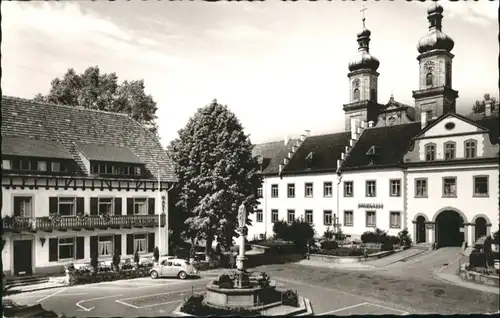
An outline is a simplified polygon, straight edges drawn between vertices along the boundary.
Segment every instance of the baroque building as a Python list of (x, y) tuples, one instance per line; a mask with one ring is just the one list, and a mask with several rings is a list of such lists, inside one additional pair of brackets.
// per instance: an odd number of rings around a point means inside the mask
[[(349, 103), (344, 105), (345, 119), (345, 132), (314, 136), (304, 135), (294, 147), (288, 148), (281, 142), (274, 143), (281, 150), (269, 151), (264, 156), (267, 160), (280, 163), (277, 168), (264, 174), (261, 203), (256, 213), (251, 216), (253, 226), (249, 229), (250, 237), (257, 238), (272, 235), (272, 224), (278, 220), (290, 222), (299, 217), (314, 225), (317, 236), (321, 236), (327, 228), (341, 230), (352, 238), (359, 238), (363, 232), (380, 228), (393, 235), (407, 228), (414, 242), (424, 244), (437, 242), (438, 246), (460, 245), (464, 242), (471, 244), (479, 237), (497, 231), (499, 226), (499, 122), (497, 105), (488, 94), (475, 110), (476, 114), (466, 117), (455, 113), (458, 91), (452, 89), (453, 40), (442, 31), (443, 8), (434, 2), (427, 11), (429, 26), (428, 33), (418, 41), (419, 88), (413, 92), (414, 106), (406, 105), (396, 101), (392, 95), (386, 104), (378, 104), (377, 85), (379, 60), (369, 53), (370, 32), (363, 21), (363, 29), (357, 36), (358, 54), (348, 65)], [(265, 145), (257, 145), (254, 150), (256, 155)], [(485, 108), (483, 113), (478, 112), (479, 106)]]

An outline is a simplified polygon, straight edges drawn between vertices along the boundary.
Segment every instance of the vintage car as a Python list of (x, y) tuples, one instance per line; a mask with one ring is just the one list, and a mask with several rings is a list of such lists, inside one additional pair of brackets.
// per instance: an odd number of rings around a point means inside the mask
[(181, 259), (169, 258), (161, 261), (153, 266), (149, 273), (152, 279), (155, 279), (159, 277), (177, 277), (181, 279), (185, 279), (190, 276), (197, 276), (198, 272), (188, 261)]

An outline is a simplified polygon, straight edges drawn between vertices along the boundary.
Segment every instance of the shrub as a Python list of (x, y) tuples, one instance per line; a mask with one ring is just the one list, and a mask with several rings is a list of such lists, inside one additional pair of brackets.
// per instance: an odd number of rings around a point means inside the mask
[(376, 243), (381, 244), (385, 241), (387, 237), (387, 233), (384, 231), (380, 229), (376, 228), (375, 231), (368, 231), (364, 232), (361, 236), (361, 241), (364, 243)]
[(398, 233), (399, 240), (399, 244), (401, 244), (401, 246), (409, 246), (412, 244), (412, 240), (411, 239), (407, 228), (404, 229)]
[(291, 239), (290, 227), (287, 222), (286, 222), (282, 220), (274, 223), (273, 228), (273, 232), (275, 233), (275, 237), (286, 241), (290, 241)]
[(338, 248), (339, 246), (339, 244), (335, 241), (323, 241), (325, 242), (321, 242), (321, 249), (326, 250), (333, 250)]
[(290, 226), (291, 239), (295, 244), (298, 252), (303, 252), (307, 249), (307, 245), (314, 237), (315, 233), (314, 229), (312, 225), (304, 221), (303, 218), (301, 218), (294, 221)]
[(334, 234), (333, 230), (330, 229), (330, 227), (327, 227), (327, 228), (323, 234), (323, 237), (322, 237), (325, 241), (329, 241), (333, 239), (335, 234)]
[(156, 246), (154, 250), (154, 253), (153, 254), (155, 262), (158, 262), (159, 260), (159, 250), (157, 246)]
[(282, 304), (285, 305), (289, 306), (298, 307), (298, 296), (297, 292), (289, 289), (283, 292), (282, 299), (283, 299)]
[(478, 250), (473, 250), (469, 256), (469, 266), (474, 267), (486, 267), (486, 257), (484, 253)]
[(344, 241), (346, 239), (346, 235), (344, 234), (340, 228), (339, 228), (336, 234), (335, 235), (335, 239), (337, 240)]
[(388, 251), (393, 250), (394, 247), (393, 240), (392, 240), (389, 238), (388, 238), (382, 243), (381, 247), (381, 251)]

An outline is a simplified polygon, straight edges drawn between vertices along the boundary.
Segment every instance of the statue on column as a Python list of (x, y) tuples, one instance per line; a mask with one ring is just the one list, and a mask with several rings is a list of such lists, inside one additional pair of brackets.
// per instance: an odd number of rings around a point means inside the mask
[(238, 211), (238, 224), (240, 229), (244, 227), (245, 227), (246, 223), (246, 208), (244, 204), (245, 203), (242, 203), (239, 208)]

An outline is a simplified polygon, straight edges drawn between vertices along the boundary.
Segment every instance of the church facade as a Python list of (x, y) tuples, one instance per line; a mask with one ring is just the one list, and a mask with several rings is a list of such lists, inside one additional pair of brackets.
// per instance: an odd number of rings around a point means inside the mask
[[(457, 91), (452, 88), (453, 40), (442, 31), (443, 8), (434, 2), (426, 12), (430, 30), (418, 41), (419, 87), (412, 92), (414, 106), (398, 103), (392, 95), (386, 104), (378, 103), (377, 88), (379, 60), (369, 52), (370, 32), (363, 23), (363, 29), (357, 36), (359, 55), (348, 64), (349, 103), (343, 106), (345, 114), (345, 132), (316, 136), (303, 135), (293, 146), (287, 146), (287, 140), (275, 143), (275, 151), (262, 151), (267, 145), (256, 145), (254, 152), (261, 160), (264, 178), (261, 200), (257, 212), (251, 215), (252, 226), (249, 230), (249, 238), (271, 237), (273, 223), (278, 220), (290, 221), (300, 217), (314, 225), (318, 237), (328, 228), (341, 230), (352, 238), (359, 238), (363, 232), (379, 228), (394, 236), (406, 227), (415, 243), (436, 243), (441, 246), (458, 245), (465, 241), (470, 244), (479, 237), (497, 231), (499, 223), (498, 165), (499, 135), (498, 106), (485, 94), (484, 113), (466, 117), (456, 113)], [(273, 168), (268, 170), (269, 162), (273, 162)]]

